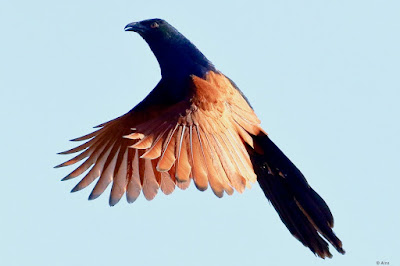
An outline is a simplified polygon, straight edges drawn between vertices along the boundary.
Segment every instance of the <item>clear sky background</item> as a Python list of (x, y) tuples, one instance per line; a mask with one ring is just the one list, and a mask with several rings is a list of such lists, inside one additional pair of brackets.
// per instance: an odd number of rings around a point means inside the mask
[[(400, 142), (400, 2), (396, 0), (374, 1), (218, 1), (210, 0), (194, 1), (39, 1), (16, 0), (0, 2), (0, 62), (1, 174), (0, 265), (277, 265), (376, 265), (376, 261), (399, 265), (400, 230), (399, 190)], [(309, 182), (328, 203), (335, 217), (335, 231), (342, 240), (347, 254), (343, 256), (332, 249), (333, 259), (320, 260), (291, 236), (257, 184), (244, 193), (218, 199), (210, 190), (202, 193), (191, 187), (185, 191), (175, 191), (170, 197), (160, 194), (150, 203), (141, 196), (132, 206), (124, 200), (114, 207), (108, 207), (108, 191), (95, 201), (86, 201), (92, 187), (73, 194), (68, 193), (79, 180), (59, 182), (72, 168), (52, 169), (69, 157), (55, 154), (75, 146), (67, 140), (92, 131), (91, 127), (125, 113), (145, 97), (160, 79), (158, 64), (147, 45), (137, 34), (124, 32), (123, 27), (130, 22), (155, 17), (164, 18), (186, 35), (219, 69), (233, 79), (246, 94), (270, 136), (304, 173)]]

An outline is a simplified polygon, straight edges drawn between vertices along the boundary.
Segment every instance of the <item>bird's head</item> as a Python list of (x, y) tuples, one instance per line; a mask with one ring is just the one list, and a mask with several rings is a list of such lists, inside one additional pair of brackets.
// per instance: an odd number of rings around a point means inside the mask
[(125, 31), (132, 31), (136, 32), (144, 38), (148, 42), (155, 41), (159, 41), (164, 39), (168, 39), (172, 37), (176, 37), (180, 33), (176, 29), (167, 22), (165, 20), (156, 18), (157, 19), (150, 19), (137, 22), (133, 22), (125, 26)]

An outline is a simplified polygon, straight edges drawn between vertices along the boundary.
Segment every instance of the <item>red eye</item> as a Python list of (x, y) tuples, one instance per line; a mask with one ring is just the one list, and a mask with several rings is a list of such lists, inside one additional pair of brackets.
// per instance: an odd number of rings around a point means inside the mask
[(154, 28), (158, 28), (159, 26), (160, 25), (156, 22), (154, 22), (149, 26), (154, 29)]

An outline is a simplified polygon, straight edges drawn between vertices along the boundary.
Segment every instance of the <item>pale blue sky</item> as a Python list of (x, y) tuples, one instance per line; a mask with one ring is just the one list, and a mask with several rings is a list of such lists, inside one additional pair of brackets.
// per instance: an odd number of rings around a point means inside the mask
[[(173, 1), (21, 1), (2, 1), (0, 5), (0, 63), (1, 173), (0, 265), (297, 265), (376, 265), (376, 261), (388, 261), (392, 265), (399, 265), (400, 213), (398, 203), (400, 144), (399, 108), (400, 90), (400, 2), (392, 0), (378, 1), (217, 1), (207, 0), (193, 2)], [(165, 196), (160, 194), (150, 203), (141, 196), (132, 206), (123, 201), (113, 208), (108, 207), (108, 193), (94, 201), (86, 201), (91, 189), (72, 194), (68, 192), (78, 181), (59, 182), (73, 168), (57, 169), (51, 168), (68, 158), (55, 154), (74, 146), (67, 140), (91, 132), (91, 127), (125, 113), (140, 101), (155, 85), (160, 77), (158, 66), (146, 43), (136, 34), (122, 31), (126, 23), (154, 17), (165, 18), (190, 39), (222, 71), (235, 81), (248, 97), (270, 136), (304, 173), (310, 183), (328, 203), (335, 217), (335, 231), (342, 240), (347, 254), (343, 256), (332, 250), (334, 257), (324, 261), (316, 257), (291, 236), (257, 184), (244, 193), (218, 199), (209, 191), (201, 193), (192, 188)]]

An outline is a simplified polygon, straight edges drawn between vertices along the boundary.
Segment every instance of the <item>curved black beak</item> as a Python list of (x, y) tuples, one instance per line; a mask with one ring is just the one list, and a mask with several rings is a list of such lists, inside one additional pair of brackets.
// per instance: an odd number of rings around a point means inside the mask
[(145, 31), (147, 29), (139, 22), (132, 22), (125, 26), (124, 30), (127, 31), (132, 31), (140, 33)]

